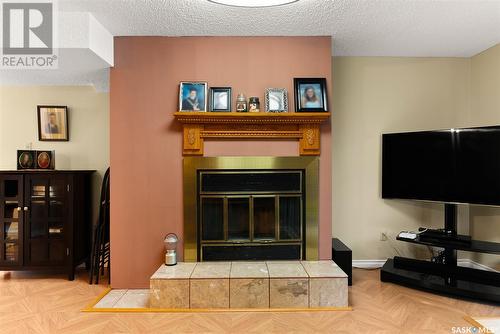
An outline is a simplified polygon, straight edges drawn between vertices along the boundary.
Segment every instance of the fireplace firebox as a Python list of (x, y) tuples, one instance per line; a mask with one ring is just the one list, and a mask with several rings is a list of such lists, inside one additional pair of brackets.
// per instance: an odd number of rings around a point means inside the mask
[(304, 199), (303, 170), (269, 170), (215, 171), (198, 171), (198, 210), (199, 252), (198, 257), (203, 261), (230, 260), (268, 260), (273, 259), (290, 260), (303, 258), (303, 236), (305, 232), (303, 228), (303, 205)]
[(319, 159), (315, 157), (190, 157), (184, 159), (184, 261), (285, 260), (299, 259), (310, 260), (318, 260), (318, 181)]

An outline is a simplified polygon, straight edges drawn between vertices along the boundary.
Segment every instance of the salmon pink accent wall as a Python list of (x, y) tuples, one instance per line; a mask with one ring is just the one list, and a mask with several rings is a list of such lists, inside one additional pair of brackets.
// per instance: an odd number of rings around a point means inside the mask
[[(247, 96), (259, 96), (263, 105), (265, 87), (283, 87), (289, 91), (290, 110), (294, 110), (293, 95), (293, 77), (326, 77), (331, 107), (331, 62), (331, 37), (117, 37), (115, 41), (115, 65), (111, 72), (110, 85), (111, 199), (111, 230), (112, 288), (144, 288), (149, 286), (149, 277), (164, 260), (163, 237), (169, 232), (174, 232), (180, 237), (179, 254), (182, 260), (183, 213), (182, 202), (182, 130), (180, 124), (175, 122), (173, 114), (178, 108), (178, 85), (180, 81), (208, 81), (210, 86), (233, 86), (233, 101), (237, 93), (242, 92)], [(320, 231), (319, 235), (320, 259), (331, 259), (331, 159), (330, 124), (322, 125), (320, 168)], [(266, 141), (206, 141), (206, 156), (226, 155), (253, 155), (292, 156), (298, 154), (298, 142)]]

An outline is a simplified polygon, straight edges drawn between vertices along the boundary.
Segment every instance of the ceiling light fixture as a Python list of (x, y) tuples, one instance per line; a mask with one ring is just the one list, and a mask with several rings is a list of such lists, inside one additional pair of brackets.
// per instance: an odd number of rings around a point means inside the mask
[(260, 7), (269, 7), (285, 5), (293, 3), (300, 0), (207, 0), (210, 2), (223, 5), (237, 7), (257, 8)]

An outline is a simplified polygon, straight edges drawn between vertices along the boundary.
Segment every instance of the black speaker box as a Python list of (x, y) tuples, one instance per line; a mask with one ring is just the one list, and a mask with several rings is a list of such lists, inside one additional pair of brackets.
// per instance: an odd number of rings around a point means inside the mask
[(348, 276), (348, 285), (351, 286), (352, 284), (352, 253), (351, 249), (347, 247), (344, 243), (337, 238), (332, 238), (332, 259)]

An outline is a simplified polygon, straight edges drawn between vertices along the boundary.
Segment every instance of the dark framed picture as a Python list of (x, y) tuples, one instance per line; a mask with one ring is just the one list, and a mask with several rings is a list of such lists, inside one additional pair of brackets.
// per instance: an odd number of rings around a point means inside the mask
[(231, 87), (210, 87), (210, 111), (219, 112), (230, 112), (232, 104), (232, 91)]
[(265, 94), (265, 112), (288, 112), (288, 95), (286, 89), (282, 88), (267, 88)]
[(68, 114), (68, 108), (65, 106), (44, 106), (40, 105), (37, 106), (38, 124), (38, 135), (40, 141), (69, 141)]
[(179, 111), (198, 111), (203, 112), (207, 111), (207, 82), (181, 82), (179, 92)]
[(27, 169), (35, 169), (36, 167), (36, 152), (31, 150), (18, 150), (17, 153), (17, 168), (18, 170)]
[(39, 169), (54, 169), (55, 165), (55, 164), (54, 160), (55, 156), (54, 152), (50, 151), (36, 151), (36, 167)]
[(295, 100), (295, 112), (328, 112), (327, 90), (325, 78), (294, 78)]

